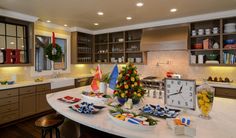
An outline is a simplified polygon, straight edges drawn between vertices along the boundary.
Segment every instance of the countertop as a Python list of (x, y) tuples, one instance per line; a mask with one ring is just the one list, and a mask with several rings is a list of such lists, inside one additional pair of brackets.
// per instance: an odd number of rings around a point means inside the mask
[[(108, 116), (108, 108), (101, 109), (102, 111), (95, 115), (86, 115), (75, 112), (68, 108), (69, 104), (56, 100), (67, 95), (77, 97), (81, 97), (81, 92), (84, 90), (89, 91), (91, 88), (88, 86), (82, 87), (50, 94), (47, 95), (47, 100), (51, 107), (64, 116), (74, 121), (79, 123), (93, 128), (102, 131), (124, 137), (147, 138), (162, 138), (160, 137), (169, 138), (184, 138), (187, 136), (177, 136), (173, 133), (171, 129), (169, 129), (165, 120), (160, 118), (158, 124), (153, 130), (145, 131), (138, 131), (124, 128), (114, 123)], [(191, 117), (191, 118), (196, 124), (196, 138), (236, 138), (236, 132), (235, 130), (236, 126), (235, 121), (236, 123), (236, 113), (235, 109), (236, 105), (236, 100), (230, 99), (219, 98), (215, 98), (213, 108), (210, 114), (212, 118), (208, 121), (197, 116), (201, 113), (198, 110), (194, 111), (187, 111), (187, 115)], [(145, 98), (143, 105), (147, 103), (163, 105), (163, 101), (159, 99)], [(108, 92), (111, 93), (110, 89)]]
[[(16, 82), (15, 84), (11, 85), (1, 85), (0, 83), (0, 90), (2, 90), (16, 88), (30, 86), (43, 84), (50, 83), (51, 83), (51, 80), (50, 79), (46, 79), (42, 82), (36, 82), (32, 80), (33, 81), (24, 81)], [(78, 79), (83, 78), (90, 77), (93, 75), (89, 74), (86, 74), (82, 75), (78, 75), (67, 77), (64, 78), (71, 78)]]
[[(235, 82), (229, 83), (222, 83), (218, 82), (220, 83), (216, 82), (208, 82), (209, 85), (213, 87), (228, 88), (232, 89), (236, 89), (236, 83)], [(204, 81), (201, 81), (197, 80), (196, 83), (196, 85), (200, 85), (204, 83)]]

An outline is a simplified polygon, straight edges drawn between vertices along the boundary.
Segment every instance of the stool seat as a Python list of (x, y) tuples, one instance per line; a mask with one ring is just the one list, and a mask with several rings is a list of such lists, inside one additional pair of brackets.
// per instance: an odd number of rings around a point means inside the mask
[(47, 115), (42, 117), (37, 120), (36, 119), (35, 126), (43, 128), (54, 127), (60, 126), (64, 121), (64, 117), (62, 115), (58, 114), (49, 114), (51, 115)]
[(58, 114), (49, 114), (51, 115), (47, 115), (40, 118), (36, 120), (35, 125), (37, 127), (41, 128), (42, 130), (42, 138), (45, 138), (48, 131), (50, 132), (50, 138), (52, 138), (52, 130), (55, 129), (56, 131), (56, 137), (58, 138), (60, 137), (60, 133), (58, 128), (57, 127), (61, 125), (64, 121), (64, 117), (62, 115)]

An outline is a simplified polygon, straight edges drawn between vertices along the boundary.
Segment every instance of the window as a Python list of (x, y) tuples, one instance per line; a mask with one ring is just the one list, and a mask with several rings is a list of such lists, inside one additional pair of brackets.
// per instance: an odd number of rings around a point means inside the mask
[(51, 42), (51, 37), (45, 36), (36, 35), (35, 38), (35, 70), (39, 72), (43, 71), (44, 70), (51, 70), (51, 62), (47, 57), (44, 52), (44, 48), (50, 44)]
[[(17, 64), (22, 63), (28, 63), (29, 61), (28, 56), (29, 58), (28, 46), (27, 41), (28, 43), (27, 36), (27, 27), (26, 25), (14, 24), (6, 22), (0, 22), (0, 49), (4, 54), (5, 56), (6, 57), (6, 50), (8, 49), (12, 51), (19, 50), (20, 55), (19, 56), (20, 62)], [(5, 60), (7, 59), (5, 57)], [(14, 63), (13, 60), (12, 63)]]
[(54, 63), (54, 70), (58, 70), (60, 69), (65, 70), (67, 67), (67, 61), (66, 63), (67, 59), (67, 55), (66, 57), (67, 49), (67, 40), (65, 39), (60, 38), (56, 38), (56, 43), (61, 47), (62, 51), (62, 58), (59, 60), (55, 62)]
[(52, 34), (53, 33), (39, 30), (36, 30), (35, 33), (35, 67), (31, 69), (31, 75), (34, 76), (51, 75), (55, 72), (68, 73), (70, 72), (70, 48), (70, 35), (58, 34), (56, 32), (56, 36), (55, 40), (57, 44), (61, 47), (62, 51), (62, 58), (55, 62), (48, 59), (46, 54), (45, 53), (44, 48), (50, 44), (51, 42), (52, 44)]

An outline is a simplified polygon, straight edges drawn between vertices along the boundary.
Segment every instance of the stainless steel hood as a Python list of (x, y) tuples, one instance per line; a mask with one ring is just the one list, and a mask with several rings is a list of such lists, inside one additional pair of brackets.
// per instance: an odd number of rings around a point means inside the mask
[(188, 25), (184, 25), (182, 26), (178, 26), (160, 27), (143, 29), (142, 37), (141, 42), (141, 51), (153, 51), (172, 50), (170, 51), (179, 50), (187, 50), (188, 40), (188, 30), (189, 26)]

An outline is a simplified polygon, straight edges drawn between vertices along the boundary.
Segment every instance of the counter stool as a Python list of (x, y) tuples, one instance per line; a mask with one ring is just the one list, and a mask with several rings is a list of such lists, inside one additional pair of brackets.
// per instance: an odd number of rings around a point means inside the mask
[(52, 132), (54, 128), (56, 132), (56, 138), (60, 138), (60, 132), (58, 128), (64, 121), (64, 117), (62, 115), (58, 114), (49, 114), (51, 115), (47, 115), (42, 117), (37, 120), (36, 119), (35, 126), (36, 126), (40, 128), (41, 128), (41, 137), (44, 138), (46, 137), (48, 131), (49, 133), (50, 131), (50, 138), (52, 138)]

